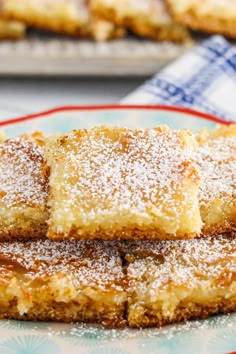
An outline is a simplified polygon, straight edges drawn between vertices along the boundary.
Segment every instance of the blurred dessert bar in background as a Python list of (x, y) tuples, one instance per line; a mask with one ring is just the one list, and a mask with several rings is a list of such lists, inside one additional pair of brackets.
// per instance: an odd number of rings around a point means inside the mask
[(20, 1), (16, 0), (2, 0), (2, 5), (1, 10), (3, 16), (9, 19), (13, 19), (24, 22), (26, 25), (37, 28), (62, 34), (85, 38), (93, 38), (99, 40), (106, 40), (112, 38), (122, 37), (125, 31), (110, 22), (101, 20), (92, 14), (86, 1), (82, 0), (58, 0), (54, 1), (42, 0), (24, 0)]
[(170, 7), (171, 12), (176, 21), (184, 26), (184, 25), (191, 29), (203, 31), (210, 33), (220, 33), (233, 38), (236, 38), (236, 0), (167, 0)]
[(104, 18), (113, 22), (120, 26), (126, 27), (138, 35), (149, 37), (155, 40), (163, 40), (179, 42), (183, 42), (189, 39), (189, 35), (188, 30), (181, 25), (177, 24), (171, 17), (168, 11), (165, 0), (125, 0), (121, 1), (111, 0), (91, 0), (91, 7), (94, 12), (102, 18)]
[(53, 1), (45, 0), (0, 0), (1, 8), (0, 16), (11, 21), (21, 21), (21, 23), (9, 22), (1, 22), (0, 27), (0, 38), (21, 38), (24, 33), (24, 26), (27, 26), (70, 36), (85, 38), (90, 38), (101, 41), (123, 37), (127, 30), (138, 36), (150, 38), (159, 41), (171, 41), (181, 43), (189, 42), (192, 36), (189, 29), (202, 31), (208, 33), (221, 33), (236, 38), (236, 29), (235, 25), (236, 17), (236, 5), (235, 0), (226, 0), (222, 1), (212, 0), (203, 1), (199, 0), (98, 0), (57, 0)]

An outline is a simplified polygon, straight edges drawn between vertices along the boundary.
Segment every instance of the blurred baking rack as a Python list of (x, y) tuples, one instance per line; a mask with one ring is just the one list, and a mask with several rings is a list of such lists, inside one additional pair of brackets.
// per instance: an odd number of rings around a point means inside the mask
[(147, 40), (138, 39), (133, 37), (102, 43), (97, 43), (92, 41), (52, 36), (32, 34), (23, 40), (14, 42), (10, 41), (2, 41), (0, 44), (0, 76), (64, 76), (95, 76), (118, 77), (130, 76), (137, 77), (152, 75), (162, 68), (162, 67), (183, 54), (189, 49), (189, 45), (181, 45), (170, 43), (159, 43)]

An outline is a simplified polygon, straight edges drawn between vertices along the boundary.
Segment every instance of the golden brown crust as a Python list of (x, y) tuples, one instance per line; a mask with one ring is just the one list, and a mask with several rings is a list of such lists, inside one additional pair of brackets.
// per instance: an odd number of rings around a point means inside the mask
[(135, 33), (139, 35), (149, 37), (155, 40), (169, 40), (177, 42), (185, 42), (190, 40), (190, 36), (187, 30), (183, 27), (177, 24), (171, 19), (163, 1), (161, 0), (156, 1), (150, 0), (145, 0), (145, 3), (141, 3), (133, 0), (127, 0), (122, 2), (102, 0), (91, 0), (90, 5), (93, 11), (100, 17), (113, 22), (120, 26), (129, 28)]
[[(46, 212), (45, 216), (43, 212), (42, 213), (43, 217), (41, 221), (37, 220), (31, 220), (23, 219), (21, 214), (18, 216), (19, 220), (13, 223), (9, 226), (9, 224), (7, 225), (0, 222), (0, 227), (1, 225), (2, 229), (0, 233), (0, 242), (4, 241), (9, 241), (9, 242), (17, 240), (17, 241), (41, 239), (46, 239), (47, 230), (48, 228), (46, 223), (45, 220), (47, 220), (48, 215)], [(27, 208), (26, 211), (27, 213)]]
[[(5, 309), (2, 308), (0, 312), (0, 319), (10, 319), (28, 321), (50, 321), (68, 323), (75, 322), (79, 322), (96, 324), (100, 324), (104, 327), (108, 329), (119, 328), (125, 328), (126, 322), (123, 317), (124, 309), (119, 306), (116, 307), (114, 303), (112, 306), (103, 305), (103, 308), (98, 311), (98, 307), (94, 306), (90, 306), (89, 302), (84, 309), (79, 305), (75, 303), (66, 304), (62, 303), (50, 302), (42, 305), (41, 303), (36, 304), (31, 308), (27, 314), (20, 315), (15, 302), (11, 302), (10, 306)], [(107, 296), (111, 296), (108, 293)]]
[[(200, 238), (205, 238), (211, 236), (216, 236), (223, 233), (232, 233), (236, 231), (236, 224), (235, 217), (233, 221), (229, 222), (229, 220), (228, 221), (226, 216), (225, 218), (221, 218), (220, 222), (216, 223), (218, 224), (210, 223), (206, 224), (206, 219), (204, 226), (203, 226), (201, 235), (197, 236)], [(202, 208), (201, 208), (203, 219), (204, 221), (204, 213), (208, 214), (208, 211)], [(228, 219), (231, 217), (233, 218), (232, 213), (231, 215)], [(210, 207), (212, 208), (213, 207), (214, 209), (214, 205)]]
[[(97, 229), (96, 231), (92, 232), (81, 232), (81, 233), (77, 230), (72, 230), (66, 235), (62, 233), (55, 233), (49, 230), (47, 236), (52, 240), (58, 241), (66, 239), (74, 239), (89, 240), (87, 239), (96, 240), (170, 240), (193, 239), (197, 235), (194, 233), (183, 234), (178, 236), (168, 233), (162, 232), (159, 230), (154, 228), (140, 229), (137, 228), (135, 229), (124, 228), (117, 231), (107, 230), (102, 229), (102, 230)], [(231, 226), (229, 226), (229, 231), (233, 230)], [(199, 238), (203, 236), (199, 234)], [(213, 231), (212, 232), (213, 234), (217, 234)]]
[(158, 316), (156, 312), (151, 309), (144, 307), (140, 309), (144, 313), (142, 317), (139, 316), (137, 310), (137, 316), (134, 312), (133, 314), (128, 316), (128, 322), (130, 327), (137, 328), (160, 327), (164, 325), (177, 323), (182, 322), (186, 322), (190, 320), (199, 319), (205, 319), (216, 314), (225, 314), (229, 313), (236, 312), (236, 300), (223, 299), (223, 300), (212, 301), (211, 303), (205, 304), (189, 304), (188, 306), (182, 305), (176, 310), (174, 316), (170, 319), (165, 319), (164, 321), (161, 315)]
[(224, 2), (220, 2), (213, 0), (207, 0), (203, 2), (198, 0), (167, 0), (174, 17), (177, 22), (192, 29), (196, 30), (205, 31), (211, 33), (221, 33), (230, 37), (236, 38), (236, 28), (235, 24), (236, 18), (236, 6), (234, 0), (227, 0)]
[(98, 127), (88, 130), (74, 131), (53, 140), (49, 140), (46, 145), (46, 156), (47, 164), (50, 169), (50, 191), (49, 202), (51, 210), (50, 215), (48, 236), (53, 239), (82, 238), (102, 238), (106, 239), (129, 238), (190, 238), (200, 232), (201, 222), (198, 201), (199, 178), (194, 158), (197, 148), (196, 142), (188, 131), (172, 131), (165, 127), (161, 127), (154, 129), (134, 129), (110, 127)]

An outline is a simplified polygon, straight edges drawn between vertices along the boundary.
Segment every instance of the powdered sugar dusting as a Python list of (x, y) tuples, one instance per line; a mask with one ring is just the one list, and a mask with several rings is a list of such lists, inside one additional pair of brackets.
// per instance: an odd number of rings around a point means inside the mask
[(85, 286), (94, 286), (101, 287), (110, 282), (113, 287), (118, 286), (123, 277), (121, 262), (116, 244), (100, 241), (95, 242), (90, 241), (86, 242), (76, 241), (71, 241), (58, 243), (47, 240), (36, 240), (38, 241), (24, 242), (0, 243), (0, 268), (2, 267), (1, 260), (8, 260), (23, 267), (27, 273), (26, 276), (33, 279), (37, 279), (43, 277), (52, 276), (60, 273)]
[(198, 162), (200, 169), (201, 179), (200, 194), (199, 196), (201, 205), (207, 205), (217, 199), (221, 199), (223, 202), (232, 201), (236, 196), (236, 135), (235, 137), (219, 138), (214, 140), (210, 140), (201, 146), (198, 153)]
[[(87, 131), (74, 131), (58, 140), (55, 153), (49, 152), (51, 156), (49, 164), (51, 168), (51, 186), (55, 197), (59, 192), (62, 199), (61, 208), (54, 200), (56, 213), (52, 216), (58, 215), (57, 222), (68, 211), (73, 212), (72, 207), (76, 209), (73, 221), (80, 220), (80, 225), (90, 225), (98, 216), (102, 218), (115, 213), (121, 225), (126, 227), (128, 216), (139, 217), (140, 224), (145, 223), (152, 224), (152, 217), (163, 215), (170, 219), (176, 218), (176, 227), (178, 227), (178, 220), (186, 211), (186, 204), (191, 198), (194, 186), (198, 189), (198, 173), (195, 167), (194, 160), (196, 146), (190, 134), (186, 131), (168, 131), (160, 132), (160, 129), (132, 130), (127, 129), (98, 127)], [(190, 218), (198, 209), (197, 198), (190, 203), (187, 212)], [(60, 177), (61, 185), (60, 191), (53, 185)], [(110, 226), (118, 223), (111, 216), (109, 220)], [(188, 186), (188, 181), (191, 181), (191, 192)], [(55, 159), (60, 166), (55, 166)], [(175, 195), (179, 194), (179, 200)]]
[[(175, 287), (181, 285), (190, 288), (198, 287), (200, 280), (207, 285), (207, 280), (216, 281), (214, 286), (220, 286), (229, 285), (232, 281), (232, 277), (236, 277), (236, 239), (234, 235), (220, 235), (213, 238), (200, 239), (176, 241), (154, 242), (150, 241), (140, 242), (129, 242), (125, 244), (124, 249), (127, 254), (126, 258), (129, 264), (128, 273), (132, 286), (142, 286), (147, 290), (146, 286), (152, 281), (151, 288), (160, 291), (168, 289), (173, 283)], [(147, 283), (143, 280), (147, 277)]]
[(7, 140), (0, 144), (0, 200), (7, 208), (15, 205), (24, 204), (27, 206), (45, 205), (48, 191), (47, 181), (42, 172), (43, 160), (43, 152), (42, 148), (32, 141), (28, 139), (18, 137)]
[[(145, 201), (148, 199), (154, 203), (156, 202), (156, 190), (157, 186), (162, 189), (174, 187), (179, 182), (181, 165), (189, 156), (181, 149), (180, 142), (178, 135), (168, 136), (158, 135), (153, 129), (145, 132), (141, 131), (124, 133), (113, 143), (105, 137), (99, 139), (93, 140), (93, 134), (89, 136), (87, 141), (83, 140), (78, 152), (81, 157), (71, 152), (68, 160), (75, 162), (79, 169), (83, 169), (84, 174), (73, 192), (80, 191), (87, 187), (91, 193), (93, 200), (99, 196), (106, 200), (112, 195), (112, 203), (120, 201), (120, 207), (128, 208), (137, 207), (145, 211)], [(161, 197), (168, 202), (168, 196), (164, 192)], [(176, 147), (176, 151), (174, 154), (174, 147)], [(82, 159), (82, 168), (80, 163)]]

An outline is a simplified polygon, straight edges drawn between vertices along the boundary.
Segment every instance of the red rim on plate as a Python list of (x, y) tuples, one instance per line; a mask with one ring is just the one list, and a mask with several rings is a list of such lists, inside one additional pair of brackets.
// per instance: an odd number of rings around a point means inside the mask
[(25, 121), (39, 118), (46, 117), (52, 114), (65, 112), (72, 111), (94, 111), (98, 110), (100, 111), (105, 110), (103, 111), (110, 110), (146, 110), (163, 111), (181, 113), (187, 115), (192, 115), (198, 118), (212, 121), (216, 123), (228, 125), (232, 124), (234, 122), (224, 120), (210, 114), (197, 111), (187, 108), (178, 107), (161, 105), (119, 105), (100, 105), (68, 106), (58, 107), (48, 110), (37, 113), (32, 114), (19, 117), (18, 118), (8, 119), (0, 122), (0, 126), (3, 126), (18, 123)]

